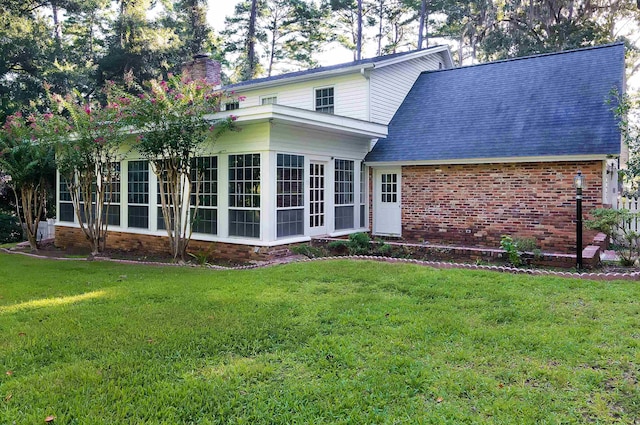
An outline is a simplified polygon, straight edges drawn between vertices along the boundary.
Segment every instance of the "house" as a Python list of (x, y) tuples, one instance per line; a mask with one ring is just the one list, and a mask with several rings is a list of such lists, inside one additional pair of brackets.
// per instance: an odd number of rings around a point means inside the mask
[(364, 161), (373, 171), (373, 233), (400, 236), (408, 239), (471, 246), (499, 247), (501, 235), (535, 239), (539, 247), (548, 252), (575, 252), (575, 192), (573, 178), (579, 170), (586, 178), (587, 184), (583, 204), (584, 212), (611, 203), (616, 195), (618, 159), (622, 151), (620, 132), (609, 102), (612, 89), (623, 92), (625, 67), (623, 43), (508, 60), (421, 74), (389, 125), (388, 136), (379, 140)]
[[(235, 115), (239, 132), (226, 133), (202, 153), (207, 169), (203, 197), (192, 239), (191, 249), (208, 249), (222, 257), (263, 260), (286, 250), (288, 246), (319, 236), (341, 236), (360, 231), (412, 240), (497, 246), (501, 233), (536, 238), (544, 248), (565, 252), (571, 249), (573, 198), (572, 179), (579, 168), (587, 177), (585, 209), (609, 203), (615, 191), (612, 167), (621, 153), (620, 136), (606, 99), (613, 86), (623, 90), (624, 47), (619, 44), (454, 69), (449, 49), (442, 46), (243, 82), (226, 87), (239, 97), (211, 118)], [(115, 248), (166, 251), (167, 242), (157, 199), (157, 181), (145, 160), (131, 156), (121, 162), (119, 202), (113, 205), (108, 245)], [(63, 190), (58, 196), (56, 244), (66, 246), (83, 243)], [(217, 81), (220, 66), (201, 56), (188, 64), (188, 73)]]

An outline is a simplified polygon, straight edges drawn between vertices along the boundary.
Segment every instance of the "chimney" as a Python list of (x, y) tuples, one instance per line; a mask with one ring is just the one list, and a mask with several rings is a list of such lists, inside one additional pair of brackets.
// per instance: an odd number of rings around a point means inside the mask
[(183, 64), (182, 69), (182, 73), (187, 79), (194, 80), (204, 79), (209, 83), (215, 86), (221, 85), (221, 66), (220, 62), (210, 59), (208, 54), (197, 54), (193, 56), (193, 60)]

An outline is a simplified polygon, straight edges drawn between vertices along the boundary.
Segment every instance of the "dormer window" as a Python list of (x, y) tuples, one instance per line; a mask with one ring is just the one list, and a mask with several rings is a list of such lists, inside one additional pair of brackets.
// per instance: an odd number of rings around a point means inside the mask
[(225, 103), (225, 111), (228, 111), (235, 110), (239, 109), (239, 101), (232, 101), (234, 102), (229, 102)]
[(326, 88), (320, 88), (315, 90), (315, 110), (319, 112), (334, 114), (334, 87), (328, 87)]
[(277, 104), (277, 96), (275, 95), (268, 95), (270, 96), (265, 96), (261, 97), (261, 105)]

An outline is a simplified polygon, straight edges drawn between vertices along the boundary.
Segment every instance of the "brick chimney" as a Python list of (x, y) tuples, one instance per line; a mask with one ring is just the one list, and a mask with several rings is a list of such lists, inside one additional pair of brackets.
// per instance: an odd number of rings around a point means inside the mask
[(204, 79), (209, 83), (217, 86), (221, 84), (221, 66), (220, 62), (210, 59), (208, 54), (197, 54), (193, 56), (193, 60), (183, 64), (182, 68), (182, 72), (185, 77), (192, 80)]

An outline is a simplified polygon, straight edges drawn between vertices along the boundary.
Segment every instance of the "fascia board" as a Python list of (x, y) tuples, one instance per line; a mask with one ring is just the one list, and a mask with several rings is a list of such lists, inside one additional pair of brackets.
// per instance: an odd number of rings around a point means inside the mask
[(327, 114), (298, 108), (294, 108), (275, 104), (271, 104), (217, 113), (206, 117), (212, 120), (224, 119), (232, 115), (236, 117), (235, 122), (239, 124), (244, 123), (272, 121), (289, 123), (313, 127), (325, 130), (333, 131), (371, 138), (384, 138), (387, 134), (387, 126), (383, 124), (375, 123), (342, 116)]
[(544, 162), (590, 161), (597, 160), (603, 160), (617, 156), (617, 154), (613, 155), (605, 154), (592, 154), (590, 155), (577, 155), (555, 156), (538, 156), (516, 157), (477, 158), (457, 159), (435, 160), (403, 161), (382, 161), (378, 162), (372, 161), (366, 161), (366, 165), (374, 167), (391, 166), (433, 165), (459, 165), (480, 164), (503, 163), (521, 163)]

